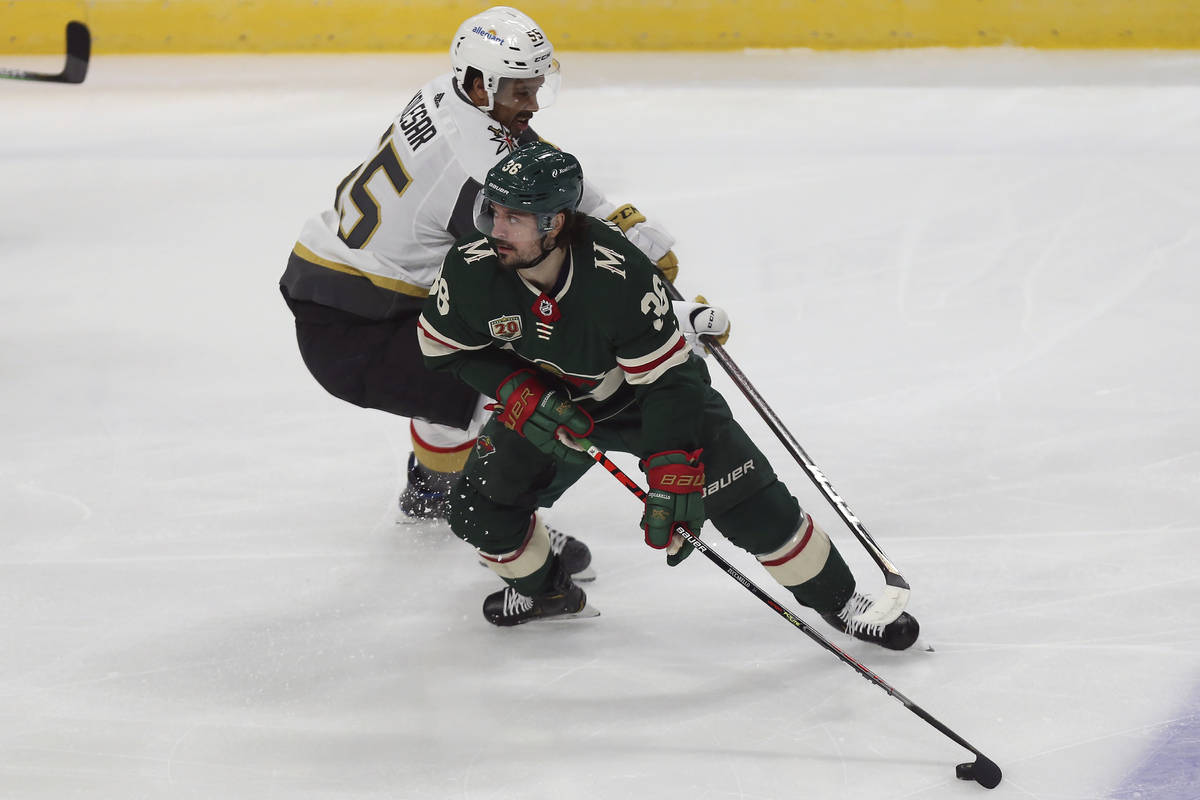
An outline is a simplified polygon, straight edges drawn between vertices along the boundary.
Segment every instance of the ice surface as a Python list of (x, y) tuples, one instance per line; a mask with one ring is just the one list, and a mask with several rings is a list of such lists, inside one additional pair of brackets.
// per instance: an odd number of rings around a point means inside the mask
[[(0, 84), (0, 632), (0, 798), (679, 798), (961, 798), (983, 791), (953, 777), (967, 753), (773, 615), (701, 557), (670, 571), (641, 542), (635, 503), (609, 476), (594, 471), (551, 514), (551, 521), (590, 542), (600, 577), (588, 592), (604, 616), (590, 622), (492, 630), (478, 608), (497, 583), (444, 528), (392, 524), (407, 442), (405, 422), (327, 397), (302, 367), (276, 283), (301, 222), (321, 207), (419, 85), (447, 66), (436, 56), (98, 57), (84, 86)], [(1200, 240), (1200, 56), (1157, 53), (1046, 54), (1004, 51), (859, 54), (564, 55), (564, 94), (534, 122), (544, 136), (574, 152), (614, 201), (633, 201), (679, 236), (680, 286), (728, 307), (734, 321), (730, 352), (903, 571), (934, 654), (880, 652), (839, 637), (835, 641), (1000, 764), (1006, 780), (991, 796), (1053, 800), (1200, 796), (1193, 765), (1174, 747), (1175, 788), (1151, 794), (1146, 763), (1198, 715), (1200, 500)], [(715, 379), (805, 505), (822, 519), (868, 589), (881, 585), (878, 572), (722, 373)], [(718, 549), (772, 592), (773, 583), (748, 557), (718, 541)]]

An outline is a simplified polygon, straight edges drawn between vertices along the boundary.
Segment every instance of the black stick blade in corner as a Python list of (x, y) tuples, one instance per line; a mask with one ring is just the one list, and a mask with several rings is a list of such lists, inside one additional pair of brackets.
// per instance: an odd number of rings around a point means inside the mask
[(66, 35), (67, 60), (62, 75), (63, 82), (70, 83), (81, 83), (85, 80), (90, 59), (91, 47), (91, 37), (89, 29), (84, 23), (77, 21), (72, 21), (67, 24)]
[(66, 26), (66, 62), (63, 70), (58, 73), (44, 73), (21, 69), (7, 68), (0, 68), (0, 78), (17, 80), (79, 84), (85, 81), (90, 58), (91, 44), (90, 31), (84, 23), (72, 20)]

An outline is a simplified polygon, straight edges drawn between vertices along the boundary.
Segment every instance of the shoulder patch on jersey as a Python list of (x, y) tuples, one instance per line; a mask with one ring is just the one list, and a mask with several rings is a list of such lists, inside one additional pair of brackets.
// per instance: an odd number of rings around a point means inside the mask
[(626, 258), (620, 253), (597, 243), (593, 243), (594, 249), (594, 262), (596, 267), (604, 269), (618, 275), (624, 279), (626, 276), (625, 270), (621, 268)]
[(492, 248), (488, 239), (485, 237), (478, 240), (461, 245), (457, 247), (458, 251), (463, 254), (464, 261), (468, 264), (487, 258), (496, 256), (495, 252)]
[(438, 133), (429, 115), (423, 99), (423, 92), (418, 92), (400, 115), (399, 123), (410, 151), (414, 153), (423, 145), (435, 138)]
[(489, 330), (492, 337), (506, 341), (513, 341), (523, 336), (521, 316), (517, 315), (505, 315), (488, 321)]

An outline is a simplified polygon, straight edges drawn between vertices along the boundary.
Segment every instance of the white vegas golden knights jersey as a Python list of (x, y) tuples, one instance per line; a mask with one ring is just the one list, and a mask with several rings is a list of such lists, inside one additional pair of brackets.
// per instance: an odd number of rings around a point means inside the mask
[[(430, 81), (413, 98), (385, 132), (372, 155), (345, 178), (337, 188), (335, 206), (305, 222), (281, 282), (291, 299), (315, 302), (374, 319), (394, 317), (402, 307), (412, 308), (412, 298), (424, 298), (437, 276), (446, 253), (457, 238), (473, 230), (473, 203), (489, 169), (520, 144), (538, 139), (531, 129), (517, 142), (505, 128), (476, 106), (459, 90), (450, 73)], [(590, 214), (606, 214), (614, 208), (592, 185), (586, 183), (580, 210)]]

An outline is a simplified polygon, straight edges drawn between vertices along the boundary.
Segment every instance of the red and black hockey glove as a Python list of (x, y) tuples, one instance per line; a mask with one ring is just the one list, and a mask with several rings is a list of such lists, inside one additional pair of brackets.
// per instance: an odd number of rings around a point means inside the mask
[(690, 554), (693, 546), (672, 532), (677, 523), (682, 523), (692, 534), (698, 534), (705, 518), (703, 499), (704, 479), (704, 465), (700, 461), (701, 449), (688, 453), (681, 450), (658, 452), (640, 463), (648, 478), (649, 489), (641, 522), (647, 545), (657, 549), (667, 549), (667, 564), (674, 567)]
[(497, 389), (496, 397), (499, 402), (498, 417), (503, 424), (522, 436), (543, 452), (572, 463), (584, 464), (593, 461), (585, 452), (568, 446), (558, 439), (560, 432), (571, 438), (587, 437), (595, 425), (589, 414), (556, 391), (550, 389), (542, 382), (534, 371), (526, 369), (510, 374)]

